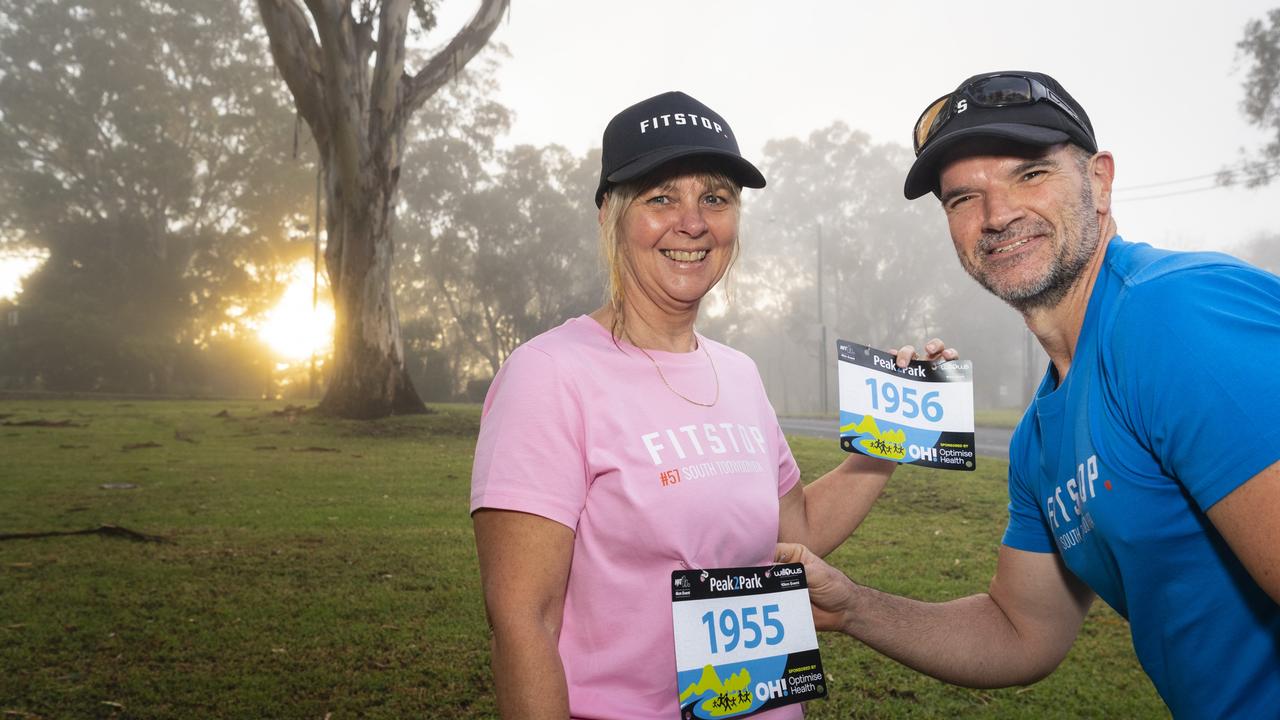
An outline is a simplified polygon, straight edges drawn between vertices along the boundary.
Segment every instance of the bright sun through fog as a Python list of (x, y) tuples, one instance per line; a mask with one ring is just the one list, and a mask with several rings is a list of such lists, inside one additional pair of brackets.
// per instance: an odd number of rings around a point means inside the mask
[(312, 307), (312, 293), (313, 273), (311, 261), (303, 259), (293, 266), (287, 288), (278, 303), (266, 313), (257, 329), (259, 337), (283, 360), (299, 361), (308, 358), (314, 353), (322, 355), (331, 351), (334, 316), (332, 305), (325, 296), (328, 290), (322, 287), (321, 297), (314, 311)]
[(24, 251), (6, 251), (0, 252), (0, 300), (14, 300), (21, 288), (22, 281), (42, 264), (48, 255), (47, 251), (26, 250)]

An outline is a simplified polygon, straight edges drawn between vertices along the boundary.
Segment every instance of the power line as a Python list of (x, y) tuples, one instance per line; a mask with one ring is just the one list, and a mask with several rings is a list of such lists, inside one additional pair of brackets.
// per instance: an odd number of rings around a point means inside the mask
[(1178, 179), (1117, 188), (1112, 191), (1116, 193), (1160, 187), (1188, 182), (1218, 176), (1220, 172), (1215, 172), (1192, 176)]
[[(1242, 171), (1250, 167), (1247, 160), (1234, 166), (1230, 166), (1218, 171), (1171, 180), (1115, 188), (1113, 192), (1118, 193), (1162, 187), (1211, 178), (1215, 178), (1224, 172)], [(1259, 164), (1263, 167), (1280, 167), (1280, 160), (1273, 160)], [(1223, 185), (1216, 185), (1212, 187), (1226, 187)], [(1203, 188), (1200, 190), (1205, 190), (1213, 188)]]
[(1137, 197), (1124, 198), (1118, 199), (1118, 202), (1130, 203), (1182, 195), (1192, 194), (1227, 188), (1232, 186), (1216, 184), (1204, 187), (1193, 188)]

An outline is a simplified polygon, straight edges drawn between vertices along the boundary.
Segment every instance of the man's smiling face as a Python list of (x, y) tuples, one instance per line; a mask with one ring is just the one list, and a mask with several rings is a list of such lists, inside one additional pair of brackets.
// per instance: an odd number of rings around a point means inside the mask
[(1041, 150), (992, 144), (944, 163), (940, 176), (940, 193), (956, 252), (965, 270), (984, 287), (1023, 313), (1056, 306), (1080, 277), (1099, 244), (1098, 217), (1087, 167), (1083, 154), (1065, 143)]

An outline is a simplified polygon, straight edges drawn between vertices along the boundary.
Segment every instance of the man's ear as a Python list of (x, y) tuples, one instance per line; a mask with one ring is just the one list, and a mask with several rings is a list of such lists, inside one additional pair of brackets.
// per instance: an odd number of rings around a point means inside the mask
[(1110, 211), (1112, 196), (1112, 186), (1115, 174), (1115, 163), (1113, 155), (1107, 151), (1100, 151), (1094, 155), (1090, 162), (1090, 171), (1088, 180), (1092, 183), (1093, 194), (1097, 210), (1101, 213), (1106, 213)]

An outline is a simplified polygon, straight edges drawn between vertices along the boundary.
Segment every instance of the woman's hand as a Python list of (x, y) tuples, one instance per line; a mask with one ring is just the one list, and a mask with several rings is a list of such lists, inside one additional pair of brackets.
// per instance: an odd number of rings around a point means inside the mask
[[(809, 552), (817, 557), (827, 554), (847, 539), (863, 520), (899, 463), (858, 453), (848, 453), (837, 467), (809, 485), (797, 484), (781, 498), (779, 510), (779, 541), (804, 544)], [(925, 343), (926, 359), (930, 361), (958, 359), (957, 351), (936, 338)], [(906, 367), (910, 361), (920, 357), (913, 346), (906, 345), (891, 351), (899, 367)]]

